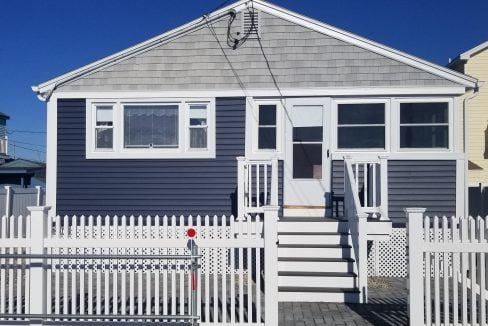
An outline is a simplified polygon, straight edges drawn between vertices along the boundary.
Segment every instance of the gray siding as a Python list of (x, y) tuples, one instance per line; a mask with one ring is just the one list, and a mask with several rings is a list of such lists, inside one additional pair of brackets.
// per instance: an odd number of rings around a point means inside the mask
[[(408, 207), (426, 207), (428, 215), (450, 216), (455, 215), (456, 209), (456, 162), (451, 160), (431, 160), (427, 161), (421, 160), (390, 160), (388, 164), (389, 216), (395, 223), (405, 223), (403, 208)], [(332, 162), (332, 189), (335, 197), (342, 199), (344, 194), (344, 165), (342, 160), (337, 160)], [(343, 205), (339, 201), (338, 208), (339, 216), (342, 216)]]
[[(287, 88), (386, 86), (432, 86), (453, 85), (454, 83), (434, 75), (356, 46), (344, 42), (268, 14), (264, 13), (260, 24), (263, 47), (279, 86)], [(239, 84), (209, 28), (205, 26), (196, 31), (117, 63), (60, 87), (60, 91), (125, 91), (148, 90), (207, 90), (240, 89)], [(230, 60), (245, 87), (257, 89), (261, 88), (274, 89), (274, 85), (257, 40), (250, 39), (241, 47), (236, 50), (229, 49), (226, 42), (227, 19), (214, 23), (214, 29)], [(234, 23), (234, 32), (240, 31), (240, 17)]]

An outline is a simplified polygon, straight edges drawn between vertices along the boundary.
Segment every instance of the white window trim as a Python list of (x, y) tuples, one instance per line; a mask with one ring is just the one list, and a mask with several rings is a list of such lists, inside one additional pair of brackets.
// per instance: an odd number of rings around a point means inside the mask
[[(449, 153), (454, 151), (454, 113), (453, 98), (432, 97), (428, 98), (417, 98), (394, 98), (392, 101), (392, 125), (396, 128), (392, 128), (393, 147), (398, 153), (427, 152)], [(400, 148), (400, 107), (401, 103), (438, 103), (443, 102), (448, 103), (448, 148)], [(412, 124), (415, 125), (422, 125), (420, 124)], [(437, 125), (444, 125), (440, 123)]]
[[(383, 153), (390, 152), (391, 147), (390, 122), (390, 114), (391, 100), (383, 98), (356, 98), (354, 99), (333, 99), (332, 103), (331, 118), (332, 125), (331, 130), (333, 130), (331, 140), (331, 150), (336, 153), (346, 154), (347, 153), (369, 153), (367, 152)], [(385, 112), (385, 121), (384, 125), (385, 129), (385, 148), (338, 148), (338, 131), (339, 127), (338, 120), (338, 106), (341, 104), (370, 104), (373, 103), (377, 103), (384, 104)]]
[[(274, 158), (283, 159), (284, 153), (284, 110), (282, 102), (279, 100), (274, 100), (254, 99), (248, 98), (247, 102), (248, 106), (246, 113), (246, 157), (253, 159), (269, 159)], [(259, 133), (259, 105), (276, 105), (276, 149), (258, 149)]]
[[(193, 159), (216, 158), (216, 140), (215, 99), (211, 98), (198, 98), (192, 99), (170, 98), (126, 98), (122, 99), (88, 99), (86, 109), (86, 159)], [(124, 148), (124, 133), (123, 106), (132, 104), (143, 105), (166, 104), (178, 105), (179, 110), (178, 121), (178, 148)], [(95, 123), (95, 109), (96, 105), (113, 105), (114, 112), (113, 114), (114, 118), (113, 125), (114, 131), (113, 150), (97, 150), (95, 147), (94, 131)], [(188, 104), (195, 104), (207, 104), (207, 111), (208, 137), (206, 149), (189, 149), (188, 131), (189, 123), (189, 108)]]
[[(115, 137), (115, 110), (116, 102), (95, 102), (92, 106), (92, 119), (91, 117), (92, 125), (92, 131), (90, 134), (90, 141), (87, 136), (86, 143), (90, 142), (93, 148), (98, 152), (106, 152), (110, 153), (113, 152)], [(97, 122), (96, 111), (98, 106), (112, 106), (112, 126), (110, 127), (112, 130), (112, 149), (108, 148), (96, 148), (96, 129), (108, 128), (104, 126), (97, 126)]]

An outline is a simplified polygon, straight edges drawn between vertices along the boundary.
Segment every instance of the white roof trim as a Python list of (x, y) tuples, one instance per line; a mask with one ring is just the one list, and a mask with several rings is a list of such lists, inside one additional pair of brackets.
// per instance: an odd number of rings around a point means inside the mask
[(485, 49), (486, 48), (488, 48), (488, 41), (485, 41), (487, 42), (482, 43), (475, 47), (461, 54), (460, 53), (459, 59), (464, 60), (468, 60), (475, 54)]
[[(283, 8), (273, 5), (262, 0), (252, 0), (254, 7), (268, 13), (324, 34), (371, 51), (425, 71), (467, 87), (475, 87), (477, 83), (476, 79), (436, 64), (427, 61), (373, 41), (305, 16), (295, 13)], [(119, 52), (42, 83), (37, 86), (33, 86), (32, 90), (44, 98), (48, 98), (55, 89), (60, 85), (83, 75), (94, 72), (106, 66), (125, 59), (149, 48), (169, 42), (174, 38), (182, 35), (205, 23), (204, 19), (200, 18)], [(245, 8), (249, 4), (250, 0), (240, 0), (235, 3), (207, 15), (207, 20), (216, 20), (228, 14), (229, 10), (234, 10), (238, 12)]]

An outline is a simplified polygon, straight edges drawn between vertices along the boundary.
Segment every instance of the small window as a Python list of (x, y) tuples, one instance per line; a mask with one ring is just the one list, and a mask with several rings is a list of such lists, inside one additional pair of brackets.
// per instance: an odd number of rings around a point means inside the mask
[(178, 105), (124, 105), (124, 147), (129, 148), (173, 148), (178, 147)]
[(443, 102), (439, 103), (429, 102), (425, 103), (400, 103), (400, 148), (449, 148), (449, 133), (448, 102)]
[(293, 131), (292, 132), (293, 154), (293, 179), (322, 179), (322, 155), (323, 133), (323, 106), (309, 105), (311, 106), (293, 106), (291, 115)]
[(364, 103), (356, 104), (348, 103), (338, 105), (338, 149), (385, 149), (385, 103)]
[(113, 149), (113, 106), (96, 106), (96, 113), (95, 136), (95, 148), (98, 150), (104, 150)]
[(259, 109), (258, 144), (258, 149), (270, 149), (275, 150), (277, 143), (277, 118), (276, 105), (259, 105)]
[(208, 138), (207, 105), (203, 104), (189, 104), (189, 135), (190, 139), (189, 146), (192, 149), (207, 149)]

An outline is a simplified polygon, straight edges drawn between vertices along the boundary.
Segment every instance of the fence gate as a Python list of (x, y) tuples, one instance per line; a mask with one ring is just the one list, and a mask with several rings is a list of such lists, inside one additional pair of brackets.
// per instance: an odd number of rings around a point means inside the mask
[(265, 214), (238, 220), (233, 217), (219, 216), (208, 217), (140, 216), (49, 216), (47, 207), (30, 207), (31, 214), (25, 217), (19, 216), (1, 217), (0, 226), (0, 322), (31, 324), (59, 322), (63, 324), (82, 321), (102, 322), (147, 321), (163, 323), (180, 323), (204, 325), (277, 325), (277, 227), (278, 207), (264, 207)]
[(488, 298), (487, 279), (488, 269), (486, 265), (488, 260), (486, 256), (488, 253), (487, 218), (461, 217), (432, 217), (424, 216), (425, 209), (417, 208), (406, 209), (407, 217), (408, 246), (409, 302), (410, 325), (487, 325), (487, 302)]

